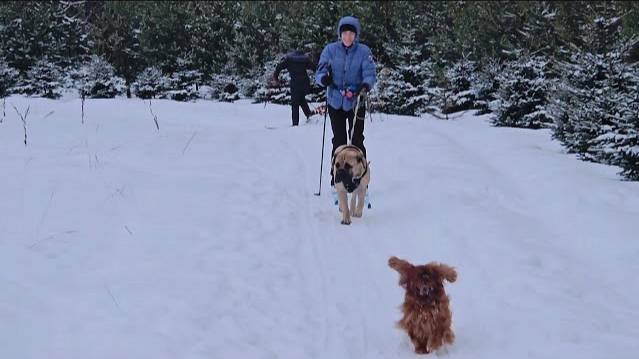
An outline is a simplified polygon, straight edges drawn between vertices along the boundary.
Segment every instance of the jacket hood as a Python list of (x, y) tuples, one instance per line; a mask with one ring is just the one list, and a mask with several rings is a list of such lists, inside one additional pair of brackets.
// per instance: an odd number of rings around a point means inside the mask
[(340, 37), (340, 34), (339, 29), (340, 29), (342, 25), (346, 25), (347, 24), (352, 25), (357, 31), (355, 39), (356, 42), (359, 38), (361, 33), (361, 27), (358, 19), (352, 16), (344, 16), (339, 20), (336, 31), (337, 33), (338, 41)]

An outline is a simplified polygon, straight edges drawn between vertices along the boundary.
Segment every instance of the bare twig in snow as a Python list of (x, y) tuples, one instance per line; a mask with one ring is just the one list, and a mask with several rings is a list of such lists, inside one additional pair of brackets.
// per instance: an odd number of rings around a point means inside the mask
[(183, 156), (185, 152), (188, 148), (191, 142), (196, 135), (197, 133), (197, 131), (193, 133), (193, 134), (187, 143), (182, 152), (182, 154)]
[(83, 91), (81, 98), (82, 115), (81, 119), (81, 123), (84, 124), (84, 113), (85, 95)]
[[(56, 239), (56, 234), (53, 234), (46, 237), (36, 241), (27, 247), (30, 249), (33, 249), (43, 243), (52, 239)], [(69, 230), (62, 232), (62, 234), (67, 235), (69, 235), (74, 234), (78, 232), (77, 230)]]
[(114, 303), (120, 312), (122, 312), (122, 310), (117, 300), (116, 299), (108, 286), (108, 285), (105, 284), (104, 286)]
[(55, 236), (54, 235), (50, 235), (42, 239), (36, 241), (27, 247), (30, 249), (32, 249), (34, 248), (40, 244), (51, 239), (55, 238)]
[(159, 132), (159, 126), (157, 118), (157, 116), (153, 113), (151, 100), (149, 100), (149, 105), (150, 111), (153, 117), (153, 119), (155, 123), (157, 129)]
[(30, 104), (27, 108), (24, 114), (20, 113), (20, 112), (12, 103), (12, 106), (18, 115), (21, 119), (23, 124), (24, 134), (24, 140), (25, 148), (27, 145), (27, 122), (26, 120), (28, 116), (30, 109)]

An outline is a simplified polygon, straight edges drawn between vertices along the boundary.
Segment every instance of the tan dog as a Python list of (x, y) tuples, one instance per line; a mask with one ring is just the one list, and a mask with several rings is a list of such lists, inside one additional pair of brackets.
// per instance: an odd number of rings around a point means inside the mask
[[(342, 219), (341, 223), (347, 225), (351, 224), (351, 213), (353, 217), (361, 217), (363, 212), (365, 194), (370, 181), (370, 175), (369, 164), (361, 151), (358, 147), (350, 145), (341, 145), (335, 151), (332, 163), (335, 187), (338, 195), (339, 207), (342, 214)], [(348, 193), (351, 193), (350, 212), (348, 204)]]
[(415, 347), (415, 352), (419, 354), (426, 354), (438, 349), (445, 344), (451, 344), (454, 340), (454, 334), (451, 328), (452, 320), (452, 314), (449, 308), (449, 299), (444, 289), (443, 281), (456, 282), (457, 276), (455, 269), (447, 265), (434, 262), (423, 265), (412, 265), (406, 261), (393, 256), (388, 261), (388, 265), (401, 274), (399, 283), (405, 290), (405, 298), (402, 306), (403, 318), (397, 323), (398, 327), (406, 331)]

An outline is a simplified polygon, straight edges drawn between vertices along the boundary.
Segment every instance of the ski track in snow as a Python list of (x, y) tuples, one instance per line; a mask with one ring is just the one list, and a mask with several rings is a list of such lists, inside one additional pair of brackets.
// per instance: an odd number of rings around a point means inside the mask
[(386, 260), (393, 254), (418, 264), (436, 260), (457, 267), (459, 280), (449, 285), (456, 344), (430, 356), (446, 358), (585, 357), (631, 359), (639, 349), (639, 316), (637, 271), (639, 195), (638, 184), (618, 181), (614, 168), (582, 162), (563, 152), (546, 131), (490, 128), (483, 117), (466, 116), (449, 121), (380, 115), (366, 118), (366, 143), (371, 165), (371, 198), (373, 207), (349, 226), (341, 226), (338, 208), (332, 204), (329, 185), (331, 132), (327, 123), (321, 197), (316, 197), (323, 118), (296, 128), (289, 127), (291, 110), (286, 106), (198, 102), (191, 105), (159, 100), (152, 105), (161, 129), (157, 131), (144, 102), (132, 100), (87, 101), (85, 126), (80, 125), (78, 100), (53, 101), (12, 97), (7, 102), (32, 105), (28, 148), (21, 143), (21, 123), (8, 116), (0, 127), (0, 171), (5, 174), (0, 199), (0, 293), (0, 338), (9, 338), (0, 349), (1, 358), (227, 358), (416, 358), (406, 334), (395, 328), (404, 294)]

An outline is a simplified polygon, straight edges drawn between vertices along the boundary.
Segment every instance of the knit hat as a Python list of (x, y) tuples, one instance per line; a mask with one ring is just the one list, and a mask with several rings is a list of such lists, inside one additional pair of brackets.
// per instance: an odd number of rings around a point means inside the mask
[(339, 32), (340, 34), (344, 32), (345, 31), (350, 31), (356, 34), (357, 32), (356, 28), (353, 25), (349, 24), (345, 24), (340, 27)]

